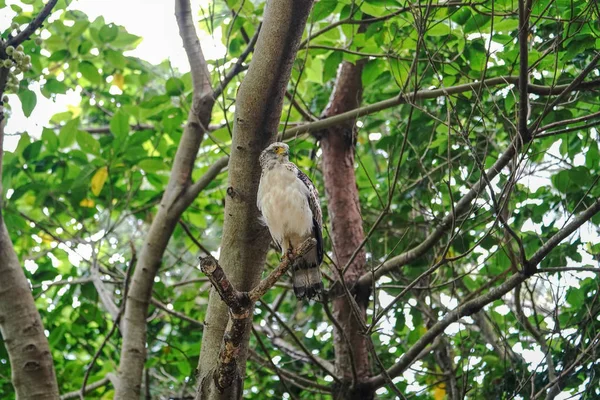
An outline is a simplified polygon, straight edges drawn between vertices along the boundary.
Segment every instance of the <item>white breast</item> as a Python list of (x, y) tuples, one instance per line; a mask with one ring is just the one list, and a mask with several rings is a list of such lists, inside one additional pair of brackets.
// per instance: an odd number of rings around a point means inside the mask
[(292, 236), (299, 239), (308, 237), (313, 229), (312, 212), (309, 206), (308, 199), (309, 191), (305, 184), (297, 178), (296, 172), (287, 168), (283, 165), (278, 165), (273, 168), (265, 171), (262, 175), (259, 186), (257, 198), (257, 205), (263, 216), (264, 221), (268, 227), (272, 236), (284, 250), (288, 247), (286, 241)]

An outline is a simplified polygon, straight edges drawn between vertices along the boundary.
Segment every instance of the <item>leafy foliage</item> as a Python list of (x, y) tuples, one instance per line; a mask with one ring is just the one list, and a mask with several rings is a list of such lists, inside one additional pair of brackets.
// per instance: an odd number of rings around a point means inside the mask
[[(14, 152), (6, 152), (3, 160), (4, 218), (34, 294), (49, 340), (62, 393), (80, 389), (85, 371), (113, 323), (97, 287), (104, 286), (118, 305), (122, 301), (123, 285), (133, 249), (139, 249), (165, 189), (191, 101), (191, 74), (173, 70), (167, 61), (155, 66), (126, 54), (143, 40), (101, 17), (92, 21), (68, 1), (61, 0), (44, 29), (43, 44), (26, 41), (23, 52), (31, 57), (31, 69), (20, 74), (17, 96), (9, 102), (29, 116), (36, 107), (38, 94), (53, 99), (75, 89), (81, 93), (81, 104), (45, 120), (41, 137), (23, 134)], [(498, 221), (494, 201), (505, 199), (510, 227), (518, 233), (528, 258), (568, 221), (600, 197), (598, 69), (550, 111), (548, 88), (573, 82), (600, 48), (600, 16), (594, 1), (539, 0), (533, 3), (529, 44), (531, 123), (543, 128), (517, 159), (499, 173), (450, 233), (421, 258), (377, 281), (368, 314), (370, 320), (397, 296), (403, 294), (370, 335), (383, 366), (390, 367), (439, 319), (461, 302), (504, 281), (514, 271), (519, 248)], [(289, 86), (281, 126), (283, 131), (317, 117), (326, 109), (340, 62), (366, 60), (362, 76), (364, 105), (431, 88), (451, 88), (485, 79), (519, 77), (518, 3), (507, 1), (409, 3), (401, 1), (368, 0), (361, 2), (320, 0), (313, 8)], [(392, 187), (390, 210), (367, 240), (368, 263), (373, 268), (421, 243), (517, 137), (519, 91), (515, 84), (501, 83), (390, 107), (360, 118), (356, 154), (356, 174), (366, 232), (376, 223)], [(219, 174), (184, 213), (172, 237), (154, 285), (154, 300), (148, 319), (148, 372), (151, 394), (157, 398), (193, 392), (204, 317), (210, 285), (196, 268), (198, 252), (219, 252), (227, 174)], [(329, 398), (332, 379), (303, 355), (298, 343), (324, 360), (334, 360), (333, 327), (322, 304), (297, 303), (285, 281), (266, 295), (255, 312), (256, 337), (252, 336), (245, 389), (249, 396), (278, 399), (288, 396), (307, 399)], [(519, 321), (512, 292), (485, 307), (479, 318), (465, 317), (443, 334), (451, 352), (456, 374), (466, 398), (531, 398), (531, 379), (539, 392), (550, 381), (540, 342)], [(560, 375), (561, 390), (590, 399), (600, 395), (600, 365), (593, 355), (599, 343), (600, 316), (598, 272), (548, 271), (528, 280), (521, 292), (526, 319), (540, 332)], [(244, 51), (263, 16), (264, 1), (218, 1), (203, 10), (199, 28), (213, 35), (220, 31), (227, 54), (209, 63), (215, 88)], [(194, 180), (229, 151), (236, 94), (243, 72), (227, 86), (217, 101), (208, 135), (197, 157)], [(539, 268), (570, 267), (598, 268), (600, 216), (596, 216), (543, 260)], [(444, 373), (433, 351), (413, 363), (411, 369), (393, 380), (400, 391), (417, 399), (440, 399), (449, 391), (440, 378)], [(289, 140), (294, 160), (322, 188), (318, 143), (307, 134)], [(91, 368), (90, 384), (117, 370), (121, 339), (115, 334)], [(26, 25), (42, 6), (42, 0), (22, 0), (10, 6), (17, 12), (13, 22)], [(9, 400), (12, 392), (7, 351), (0, 345), (0, 393)], [(450, 261), (404, 294), (403, 290), (443, 257)], [(310, 381), (290, 385), (273, 366)], [(91, 393), (90, 398), (112, 398), (113, 392), (109, 384)], [(378, 389), (379, 399), (396, 398), (389, 386)], [(280, 255), (270, 252), (267, 271), (277, 264)], [(335, 257), (330, 240), (326, 246), (330, 259)], [(332, 277), (333, 264), (330, 260), (325, 272)], [(274, 339), (284, 340), (294, 352)], [(39, 81), (40, 93), (31, 89)]]

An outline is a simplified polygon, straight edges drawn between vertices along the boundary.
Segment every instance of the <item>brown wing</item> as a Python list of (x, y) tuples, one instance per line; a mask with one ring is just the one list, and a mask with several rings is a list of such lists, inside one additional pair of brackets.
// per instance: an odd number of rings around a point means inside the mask
[(319, 264), (322, 262), (324, 253), (322, 230), (322, 213), (319, 200), (319, 195), (317, 190), (310, 178), (299, 169), (296, 167), (298, 177), (306, 186), (309, 190), (308, 198), (309, 206), (313, 216), (313, 235), (317, 242), (317, 252)]

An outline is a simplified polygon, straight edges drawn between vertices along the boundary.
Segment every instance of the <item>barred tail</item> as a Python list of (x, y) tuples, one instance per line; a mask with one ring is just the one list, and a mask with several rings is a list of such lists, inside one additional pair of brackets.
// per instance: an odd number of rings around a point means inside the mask
[(305, 298), (310, 299), (315, 297), (322, 293), (324, 287), (322, 281), (322, 277), (319, 265), (316, 249), (314, 249), (295, 261), (292, 270), (293, 278), (292, 280), (294, 292), (297, 298), (301, 299)]
[(299, 299), (305, 298), (310, 299), (315, 297), (322, 293), (323, 287), (322, 279), (320, 270), (317, 266), (313, 266), (306, 268), (295, 268), (293, 271), (293, 287), (295, 295)]

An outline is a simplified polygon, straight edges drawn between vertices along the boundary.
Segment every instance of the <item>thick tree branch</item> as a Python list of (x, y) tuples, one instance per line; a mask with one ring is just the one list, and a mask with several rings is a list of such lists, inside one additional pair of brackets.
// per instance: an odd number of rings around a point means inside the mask
[(201, 191), (205, 189), (222, 171), (227, 166), (230, 158), (226, 156), (218, 159), (197, 181), (190, 185), (177, 201), (182, 204), (182, 207), (185, 208), (194, 201)]
[(195, 198), (199, 191), (207, 185), (220, 171), (219, 164), (210, 168), (206, 179), (201, 179), (192, 186), (191, 177), (199, 148), (211, 118), (214, 103), (207, 66), (195, 30), (190, 8), (189, 0), (177, 0), (175, 4), (176, 16), (183, 43), (190, 65), (194, 91), (190, 110), (185, 128), (177, 149), (167, 187), (164, 193), (157, 213), (146, 236), (133, 277), (127, 300), (124, 318), (125, 332), (121, 351), (120, 374), (120, 383), (116, 389), (116, 397), (122, 400), (136, 400), (140, 398), (146, 350), (146, 317), (151, 298), (154, 279), (160, 267), (163, 255), (172, 234), (182, 214)]
[(179, 31), (191, 70), (194, 96), (202, 97), (210, 93), (212, 90), (210, 82), (210, 75), (206, 61), (204, 57), (196, 31), (194, 21), (192, 17), (191, 8), (189, 0), (177, 0), (175, 3), (175, 16), (177, 20)]
[[(249, 291), (259, 283), (270, 238), (267, 230), (259, 221), (259, 214), (256, 204), (256, 196), (260, 175), (259, 154), (276, 136), (281, 116), (284, 95), (298, 47), (313, 0), (268, 0), (265, 6), (262, 26), (255, 47), (252, 60), (237, 93), (229, 166), (227, 194), (225, 201), (223, 229), (219, 262), (231, 283), (240, 291)], [(198, 378), (199, 386), (196, 399), (239, 399), (244, 394), (242, 390), (245, 362), (251, 325), (245, 323), (243, 337), (237, 350), (239, 373), (227, 390), (221, 392), (214, 379), (221, 362), (220, 349), (229, 330), (228, 308), (215, 292), (211, 290), (198, 367)]]
[(211, 256), (200, 259), (200, 268), (209, 279), (218, 294), (228, 307), (230, 318), (230, 325), (224, 336), (219, 356), (219, 363), (214, 375), (214, 381), (218, 390), (222, 392), (230, 386), (236, 380), (238, 357), (240, 348), (247, 326), (251, 325), (252, 311), (257, 300), (261, 298), (293, 264), (294, 260), (307, 252), (316, 245), (316, 240), (308, 239), (290, 256), (285, 256), (277, 268), (256, 286), (248, 292), (238, 291), (227, 277), (225, 272), (216, 259)]

